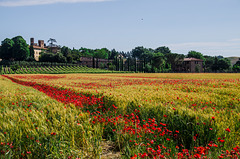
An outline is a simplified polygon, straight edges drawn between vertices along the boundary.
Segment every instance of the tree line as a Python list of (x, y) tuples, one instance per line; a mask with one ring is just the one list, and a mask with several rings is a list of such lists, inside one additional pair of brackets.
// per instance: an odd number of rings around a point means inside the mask
[[(149, 72), (176, 72), (178, 66), (182, 64), (184, 58), (195, 58), (204, 60), (203, 61), (204, 72), (218, 72), (231, 71), (240, 72), (240, 60), (232, 67), (231, 66), (230, 60), (221, 56), (208, 56), (196, 51), (189, 51), (187, 55), (175, 53), (172, 53), (168, 47), (164, 46), (159, 47), (155, 49), (150, 48), (146, 48), (142, 46), (136, 47), (129, 52), (117, 51), (115, 49), (109, 50), (107, 48), (95, 49), (84, 48), (76, 49), (75, 48), (71, 49), (67, 46), (63, 46), (58, 53), (52, 53), (50, 48), (46, 51), (42, 51), (39, 62), (50, 62), (73, 63), (81, 63), (80, 57), (87, 57), (92, 58), (94, 63), (95, 58), (97, 63), (99, 59), (106, 59), (110, 61), (106, 66), (108, 69), (125, 71), (128, 70), (132, 71)], [(21, 36), (17, 36), (11, 39), (7, 38), (2, 41), (0, 51), (0, 58), (4, 60), (15, 61), (34, 61), (34, 53), (33, 46), (29, 46)]]

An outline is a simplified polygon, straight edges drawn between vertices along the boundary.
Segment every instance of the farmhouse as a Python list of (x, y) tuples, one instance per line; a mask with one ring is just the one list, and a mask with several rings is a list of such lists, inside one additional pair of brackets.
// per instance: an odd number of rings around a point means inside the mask
[(182, 65), (182, 71), (187, 72), (195, 73), (199, 72), (203, 72), (203, 61), (202, 59), (192, 58), (184, 58)]

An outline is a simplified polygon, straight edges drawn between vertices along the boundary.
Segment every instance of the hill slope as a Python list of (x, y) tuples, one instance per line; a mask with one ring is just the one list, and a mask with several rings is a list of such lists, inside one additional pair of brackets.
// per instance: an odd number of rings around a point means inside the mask
[(240, 58), (240, 57), (225, 57), (228, 58), (231, 62), (232, 67), (234, 64), (236, 64), (236, 63)]

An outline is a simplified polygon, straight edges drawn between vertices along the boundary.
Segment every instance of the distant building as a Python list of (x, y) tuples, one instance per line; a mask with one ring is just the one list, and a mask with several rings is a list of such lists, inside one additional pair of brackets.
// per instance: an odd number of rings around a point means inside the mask
[(181, 71), (184, 72), (189, 72), (194, 73), (201, 72), (199, 73), (203, 72), (203, 61), (202, 59), (192, 58), (184, 58), (181, 68), (180, 72)]
[[(112, 60), (104, 59), (100, 59), (94, 58), (94, 65), (96, 68), (100, 68), (101, 65), (107, 66), (108, 63), (112, 63), (114, 61)], [(93, 67), (93, 58), (91, 57), (80, 57), (80, 63), (82, 66)]]
[(34, 57), (36, 61), (39, 61), (39, 57), (41, 52), (47, 52), (45, 51), (49, 50), (53, 53), (58, 53), (60, 51), (60, 47), (56, 45), (49, 47), (51, 46), (46, 46), (46, 43), (45, 45), (44, 40), (38, 40), (38, 43), (34, 43), (34, 38), (30, 38), (30, 46), (33, 46), (34, 52)]
[(38, 40), (38, 43), (34, 43), (34, 38), (30, 38), (30, 46), (33, 46), (34, 52), (34, 57), (36, 61), (39, 61), (39, 57), (41, 52), (44, 52), (48, 49), (44, 43), (44, 40)]

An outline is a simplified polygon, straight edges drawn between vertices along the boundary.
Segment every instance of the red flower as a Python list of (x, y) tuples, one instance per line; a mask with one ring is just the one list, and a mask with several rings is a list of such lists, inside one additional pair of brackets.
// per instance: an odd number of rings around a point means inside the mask
[(226, 131), (230, 132), (230, 129), (228, 128), (224, 130), (226, 130)]
[(137, 158), (137, 157), (136, 153), (133, 157), (130, 158), (133, 159)]

